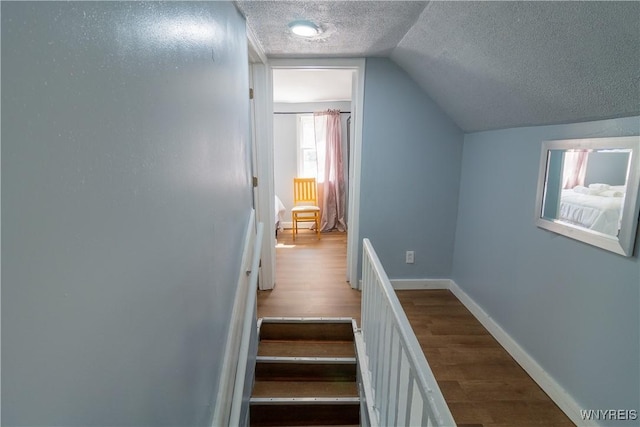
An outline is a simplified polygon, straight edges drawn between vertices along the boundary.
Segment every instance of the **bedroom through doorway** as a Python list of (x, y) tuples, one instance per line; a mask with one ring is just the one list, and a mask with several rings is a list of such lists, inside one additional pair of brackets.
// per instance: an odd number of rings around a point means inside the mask
[[(281, 294), (286, 301), (297, 306), (296, 315), (304, 316), (353, 315), (348, 313), (330, 313), (330, 307), (340, 307), (340, 301), (350, 301), (349, 294), (353, 291), (347, 281), (347, 251), (349, 208), (349, 186), (351, 155), (351, 138), (353, 134), (352, 107), (353, 82), (356, 71), (352, 69), (273, 69), (273, 168), (277, 234), (276, 241), (276, 285), (273, 293)], [(319, 205), (325, 210), (324, 202), (337, 192), (336, 168), (340, 174), (342, 194), (325, 209), (333, 213), (332, 218), (322, 220), (320, 238), (310, 228), (314, 223), (303, 223), (294, 241), (292, 229), (291, 209), (294, 205), (293, 179), (297, 177), (314, 177), (317, 181)], [(326, 145), (329, 139), (335, 139), (336, 131), (341, 142), (337, 151), (333, 140), (333, 151)], [(354, 314), (359, 314), (359, 294), (356, 290), (357, 298), (345, 305), (355, 307)], [(333, 115), (333, 127), (327, 132), (327, 122), (323, 116)], [(317, 302), (326, 302), (326, 307), (319, 306)], [(341, 209), (341, 213), (336, 214), (336, 209)], [(330, 192), (326, 198), (325, 189)], [(301, 298), (295, 298), (299, 291)], [(311, 297), (311, 293), (321, 293)]]

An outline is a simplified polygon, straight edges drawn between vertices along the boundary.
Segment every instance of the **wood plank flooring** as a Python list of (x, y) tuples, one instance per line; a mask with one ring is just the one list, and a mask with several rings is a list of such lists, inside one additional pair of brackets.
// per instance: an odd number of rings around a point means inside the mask
[(300, 231), (294, 243), (290, 229), (278, 233), (278, 245), (276, 249), (276, 287), (270, 291), (258, 291), (258, 317), (353, 317), (359, 325), (360, 319), (360, 292), (352, 289), (346, 279), (346, 246), (347, 234), (339, 232), (322, 233), (319, 240), (313, 232), (305, 230)]
[[(444, 290), (398, 291), (398, 296), (454, 417), (460, 427), (530, 427), (537, 426), (562, 427), (574, 425), (451, 292)], [(271, 291), (260, 291), (258, 295), (258, 316), (291, 317), (353, 317), (360, 324), (360, 292), (352, 290), (346, 280), (346, 233), (323, 233), (319, 241), (312, 233), (303, 231), (293, 243), (290, 230), (286, 230), (278, 235), (279, 246), (276, 250), (276, 288)]]
[(574, 425), (571, 421), (500, 345), (458, 299), (448, 290), (413, 290), (396, 292), (452, 413), (459, 426), (505, 427), (510, 426), (526, 427), (533, 426), (561, 427)]

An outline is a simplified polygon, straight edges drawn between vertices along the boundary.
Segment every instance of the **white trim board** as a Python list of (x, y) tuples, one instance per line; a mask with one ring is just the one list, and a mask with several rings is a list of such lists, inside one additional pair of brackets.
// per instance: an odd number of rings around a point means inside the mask
[(593, 427), (600, 425), (594, 421), (583, 420), (580, 415), (581, 407), (574, 399), (549, 373), (544, 370), (528, 352), (524, 349), (490, 316), (466, 293), (452, 280), (450, 282), (450, 290), (465, 306), (516, 361), (547, 394), (570, 419), (574, 423), (579, 426)]
[[(268, 92), (271, 102), (271, 108), (270, 115), (272, 116), (273, 105), (272, 70), (277, 69), (346, 69), (355, 71), (354, 91), (351, 102), (351, 109), (353, 124), (353, 132), (351, 144), (351, 158), (349, 183), (348, 222), (347, 227), (349, 231), (347, 238), (347, 265), (346, 278), (351, 284), (352, 288), (356, 288), (358, 283), (358, 257), (360, 248), (359, 229), (361, 157), (363, 122), (365, 63), (365, 58), (326, 58), (306, 59), (299, 58), (297, 59), (270, 59), (269, 64), (269, 80)], [(273, 153), (273, 120), (271, 120), (270, 129), (258, 129), (265, 132), (270, 138), (267, 149)], [(273, 182), (271, 187), (263, 191), (269, 192), (268, 198), (273, 199), (274, 195)], [(271, 175), (273, 175), (273, 160), (261, 163), (271, 168)]]
[(452, 279), (390, 279), (395, 290), (443, 289), (447, 289), (451, 291), (500, 344), (574, 423), (579, 426), (590, 427), (596, 427), (600, 425), (594, 420), (583, 420), (580, 414), (581, 407), (569, 393), (547, 372), (542, 368), (528, 352), (524, 349), (488, 314), (465, 292)]
[(258, 177), (256, 219), (264, 224), (264, 236), (262, 250), (262, 265), (260, 269), (259, 290), (271, 290), (275, 285), (276, 270), (275, 251), (271, 248), (275, 247), (275, 224), (273, 220), (275, 199), (273, 192), (273, 129), (271, 93), (269, 91), (270, 68), (264, 64), (252, 64), (254, 96), (253, 102), (255, 111), (254, 120), (255, 134), (254, 143), (252, 149), (255, 153), (256, 159), (256, 170), (252, 173)]
[(390, 281), (392, 285), (395, 290), (409, 290), (446, 289), (450, 289), (451, 279), (392, 279)]
[[(303, 226), (298, 225), (298, 228), (306, 229), (310, 229), (314, 225), (313, 220), (309, 220), (311, 221), (298, 221), (304, 224)], [(285, 229), (292, 229), (293, 227), (293, 223), (289, 221), (290, 222), (280, 222), (280, 228)]]
[[(394, 290), (423, 290), (450, 289), (450, 279), (389, 279)], [(358, 289), (362, 289), (362, 279), (359, 279), (359, 285)]]

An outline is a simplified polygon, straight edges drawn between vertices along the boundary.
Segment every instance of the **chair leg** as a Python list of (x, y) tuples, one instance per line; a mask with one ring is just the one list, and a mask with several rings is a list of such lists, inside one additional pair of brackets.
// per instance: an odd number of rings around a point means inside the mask
[(295, 214), (292, 214), (292, 230), (293, 240), (295, 241), (297, 229), (297, 225), (296, 218)]

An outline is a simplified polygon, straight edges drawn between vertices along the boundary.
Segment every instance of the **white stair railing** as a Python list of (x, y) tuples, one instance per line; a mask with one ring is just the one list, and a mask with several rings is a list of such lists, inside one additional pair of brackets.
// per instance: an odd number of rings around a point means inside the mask
[(234, 304), (230, 321), (230, 327), (226, 344), (222, 371), (212, 420), (212, 427), (223, 426), (239, 426), (247, 424), (246, 416), (248, 409), (248, 398), (245, 388), (248, 372), (249, 354), (252, 336), (258, 336), (251, 331), (257, 330), (256, 307), (256, 300), (258, 276), (261, 253), (263, 230), (263, 223), (255, 223), (255, 211), (252, 210), (245, 235), (244, 248)]
[(440, 390), (414, 333), (386, 274), (369, 240), (364, 238), (363, 245), (362, 309), (361, 330), (356, 335), (356, 344), (360, 368), (359, 376), (363, 403), (361, 414), (361, 425), (368, 426), (455, 426), (455, 422)]

